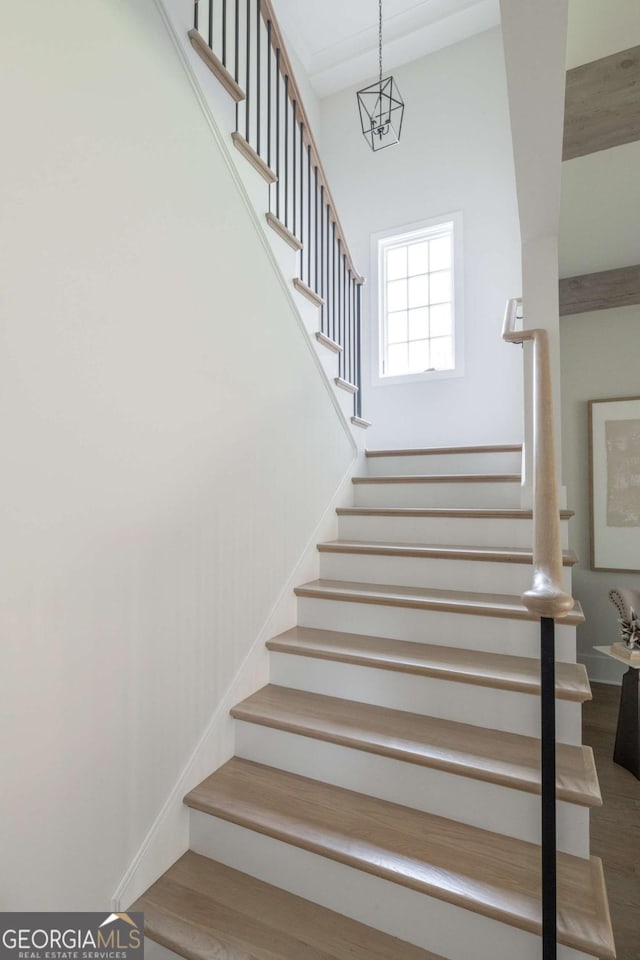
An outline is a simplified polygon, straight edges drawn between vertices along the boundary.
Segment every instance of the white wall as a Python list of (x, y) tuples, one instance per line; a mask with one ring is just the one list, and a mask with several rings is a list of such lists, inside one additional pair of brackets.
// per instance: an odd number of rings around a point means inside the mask
[[(617, 639), (616, 613), (608, 598), (608, 590), (618, 585), (639, 587), (639, 575), (590, 571), (590, 515), (588, 465), (588, 400), (638, 395), (640, 307), (636, 306), (565, 317), (561, 319), (563, 444), (563, 461), (569, 504), (577, 513), (570, 526), (571, 544), (579, 556), (580, 566), (574, 569), (574, 595), (583, 605), (588, 621), (578, 632), (579, 653), (592, 679), (618, 681), (624, 669), (591, 649), (596, 645), (605, 645)], [(560, 276), (568, 277), (640, 263), (640, 232), (638, 228), (640, 143), (631, 143), (563, 162), (560, 243)], [(607, 56), (640, 43), (640, 7), (635, 0), (613, 0), (605, 5), (596, 0), (571, 0), (569, 9), (568, 64), (569, 68)]]
[(0, 902), (4, 909), (103, 909), (261, 628), (354, 454), (297, 315), (187, 79), (152, 0), (39, 3), (28, 9), (4, 5), (0, 17), (0, 110), (3, 120), (0, 210), (0, 435), (2, 490), (0, 510), (0, 630), (2, 636)]
[(567, 69), (599, 59), (640, 44), (640, 4), (635, 0), (609, 0), (605, 3), (600, 0), (569, 0), (569, 29), (567, 47)]
[(617, 614), (608, 597), (610, 588), (621, 586), (639, 589), (640, 575), (590, 570), (590, 514), (588, 428), (588, 400), (632, 396), (640, 394), (638, 377), (640, 316), (640, 305), (563, 317), (561, 323), (561, 344), (563, 395), (563, 430), (564, 466), (571, 507), (577, 514), (570, 524), (570, 543), (581, 563), (573, 571), (574, 595), (582, 602), (587, 622), (578, 629), (578, 658), (586, 663), (592, 679), (618, 680), (625, 669), (594, 651), (592, 646), (609, 644), (618, 639)]
[(634, 142), (564, 162), (563, 166), (560, 245), (560, 276), (567, 277), (640, 263), (640, 230), (638, 226), (640, 207), (640, 142)]
[(363, 316), (365, 334), (364, 416), (373, 421), (367, 440), (369, 446), (515, 441), (522, 438), (522, 352), (502, 342), (500, 332), (506, 298), (521, 294), (520, 245), (501, 33), (496, 28), (393, 71), (407, 106), (401, 144), (375, 154), (371, 152), (359, 130), (355, 88), (322, 100), (323, 159), (356, 264), (365, 275), (370, 275), (370, 236), (376, 232), (460, 210), (464, 220), (464, 261), (465, 377), (400, 385), (371, 385), (370, 345), (375, 323), (372, 285), (364, 286)]

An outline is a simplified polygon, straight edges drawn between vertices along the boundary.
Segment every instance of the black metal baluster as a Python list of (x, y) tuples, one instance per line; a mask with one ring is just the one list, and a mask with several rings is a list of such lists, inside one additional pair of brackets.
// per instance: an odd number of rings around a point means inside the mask
[(292, 199), (293, 227), (292, 231), (296, 236), (297, 210), (297, 192), (296, 188), (297, 166), (296, 138), (297, 134), (297, 101), (293, 99), (292, 110)]
[(289, 228), (289, 183), (288, 172), (289, 150), (289, 101), (288, 90), (289, 80), (288, 75), (285, 75), (284, 94), (284, 111), (285, 115), (284, 158), (284, 224)]
[(336, 224), (333, 220), (332, 229), (333, 236), (332, 251), (332, 326), (333, 330), (332, 337), (334, 341), (339, 342), (339, 334), (336, 322), (337, 320), (337, 307), (336, 288), (337, 272), (336, 255), (337, 251), (336, 234)]
[(543, 960), (557, 960), (557, 892), (556, 859), (557, 836), (556, 827), (556, 728), (555, 705), (555, 624), (552, 618), (541, 618), (541, 730), (542, 812), (542, 890)]
[(240, 15), (239, 4), (240, 0), (235, 0), (234, 15), (234, 28), (235, 32), (234, 39), (234, 78), (237, 84), (239, 81), (239, 67), (240, 53), (239, 49), (240, 35)]
[(269, 18), (267, 25), (267, 164), (271, 168), (272, 146), (272, 22)]
[(320, 282), (318, 266), (318, 258), (320, 241), (319, 236), (319, 203), (318, 180), (318, 167), (314, 164), (314, 193), (315, 207), (314, 222), (315, 226), (314, 249), (314, 268), (315, 288), (320, 296)]
[(327, 314), (325, 285), (324, 262), (324, 251), (325, 247), (324, 232), (325, 217), (324, 210), (324, 185), (322, 184), (320, 190), (320, 240), (319, 244), (320, 250), (320, 292), (324, 302), (321, 309), (321, 331), (326, 334), (327, 324)]
[(345, 252), (344, 261), (344, 291), (343, 295), (344, 301), (344, 343), (345, 365), (345, 377), (349, 382), (353, 383), (351, 368), (350, 345), (350, 319), (351, 315), (350, 306), (350, 276), (347, 261), (347, 256)]
[(226, 69), (227, 63), (227, 0), (222, 0), (222, 61)]
[(213, 0), (209, 0), (208, 7), (208, 44), (210, 49), (213, 49)]
[(280, 48), (277, 48), (276, 53), (276, 173), (278, 178), (276, 182), (276, 216), (280, 220), (280, 182), (281, 178), (280, 161), (280, 78)]
[(338, 319), (338, 329), (339, 343), (344, 347), (339, 356), (339, 368), (340, 376), (346, 379), (345, 374), (345, 360), (343, 322), (342, 295), (342, 241), (340, 237), (338, 241), (337, 253), (338, 255), (337, 268), (338, 272), (337, 283), (337, 293), (338, 301), (337, 305)]
[(261, 86), (262, 82), (261, 71), (261, 0), (256, 0), (256, 151), (260, 156), (261, 150)]
[(332, 312), (331, 289), (331, 266), (332, 262), (331, 249), (331, 232), (332, 228), (330, 203), (326, 202), (325, 206), (326, 210), (326, 230), (327, 234), (326, 245), (326, 256), (327, 260), (326, 273), (327, 323), (327, 334), (332, 340)]
[(327, 261), (327, 291), (326, 295), (327, 303), (327, 335), (333, 340), (333, 324), (332, 311), (331, 288), (331, 266), (332, 262), (331, 243), (331, 232), (332, 228), (331, 217), (331, 211), (328, 201), (326, 205), (327, 221), (327, 237), (326, 241)]
[[(304, 158), (305, 154), (304, 145), (304, 123), (300, 122), (299, 126), (300, 134), (299, 174), (300, 198), (300, 229), (299, 236), (300, 240), (304, 245)], [(299, 267), (300, 279), (304, 279), (304, 248), (301, 253)]]
[[(240, 36), (240, 17), (239, 0), (235, 0), (234, 13), (234, 78), (237, 84), (239, 81), (239, 64), (240, 54), (239, 50)], [(236, 122), (236, 131), (239, 132), (239, 117), (240, 105), (237, 101), (235, 106)]]
[(311, 184), (312, 182), (311, 173), (312, 168), (311, 157), (311, 144), (309, 143), (307, 147), (307, 188), (308, 210), (308, 228), (307, 232), (308, 236), (307, 277), (308, 286), (312, 288), (312, 272), (311, 268), (312, 258), (312, 196)]
[(360, 283), (357, 286), (356, 321), (355, 352), (356, 354), (356, 384), (359, 389), (355, 396), (355, 413), (357, 417), (362, 417), (362, 387), (361, 364), (361, 301), (362, 287)]
[(355, 374), (353, 362), (353, 334), (354, 312), (354, 283), (352, 270), (350, 268), (349, 273), (349, 332), (348, 347), (349, 377), (351, 381), (355, 383)]
[(251, 73), (251, 0), (247, 0), (246, 9), (246, 78), (245, 101), (245, 138), (248, 144), (250, 141), (250, 107), (251, 99), (250, 95)]
[(352, 273), (352, 305), (351, 328), (351, 360), (353, 381), (357, 386), (356, 356), (355, 352), (356, 346), (356, 325), (357, 303), (357, 296), (358, 286)]
[(346, 367), (346, 354), (345, 303), (344, 293), (345, 291), (345, 274), (344, 269), (345, 261), (345, 257), (343, 249), (343, 241), (341, 238), (340, 249), (339, 269), (340, 289), (340, 315), (341, 337), (341, 342), (343, 346), (343, 377), (348, 380), (348, 375)]
[(199, 23), (199, 5), (198, 0), (195, 0), (194, 5), (194, 29), (198, 31)]
[(348, 368), (348, 340), (347, 336), (348, 318), (347, 308), (348, 304), (347, 294), (348, 280), (346, 262), (346, 254), (343, 253), (342, 266), (342, 283), (343, 287), (342, 292), (343, 331), (343, 338), (345, 357), (345, 379), (350, 380)]

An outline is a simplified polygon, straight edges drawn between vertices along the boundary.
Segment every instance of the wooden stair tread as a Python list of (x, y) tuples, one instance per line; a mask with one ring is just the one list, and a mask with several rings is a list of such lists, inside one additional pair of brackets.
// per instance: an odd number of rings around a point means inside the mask
[(446, 484), (459, 483), (521, 483), (521, 474), (431, 474), (425, 475), (407, 474), (403, 475), (361, 476), (351, 478), (353, 484), (395, 484), (438, 483)]
[[(271, 651), (356, 664), (371, 667), (514, 691), (540, 696), (539, 659), (435, 645), (297, 626), (267, 641), (267, 646)], [(558, 662), (556, 666), (556, 695), (558, 699), (579, 702), (591, 700), (591, 691), (586, 670), (583, 664)]]
[[(193, 808), (510, 925), (540, 934), (540, 847), (531, 844), (251, 762), (234, 758), (192, 791), (184, 801)], [(601, 863), (596, 858), (584, 859), (562, 853), (558, 857), (558, 942), (608, 960), (615, 958)]]
[[(536, 794), (540, 793), (540, 740), (535, 738), (328, 696), (272, 685), (268, 685), (233, 708), (231, 714), (236, 719), (273, 728), (476, 779)], [(592, 751), (588, 747), (557, 744), (557, 798), (585, 806), (600, 806), (601, 799)]]
[[(343, 507), (335, 509), (338, 516), (374, 516), (407, 517), (417, 518), (422, 517), (466, 518), (487, 519), (516, 519), (529, 520), (533, 518), (532, 510), (517, 508), (467, 508), (431, 507), (427, 508), (415, 507)], [(560, 510), (560, 516), (562, 520), (568, 520), (574, 516), (574, 512), (569, 510)]]
[(189, 960), (360, 960), (443, 960), (432, 954), (193, 852), (189, 850), (130, 909), (145, 913), (145, 935)]
[[(508, 595), (455, 591), (425, 587), (407, 587), (399, 585), (373, 584), (339, 580), (318, 579), (295, 588), (296, 596), (347, 602), (355, 602), (430, 610), (521, 620), (535, 621), (539, 619), (526, 608), (519, 597)], [(577, 625), (585, 622), (580, 604), (576, 603), (574, 609), (558, 622), (568, 625)]]
[(366, 450), (364, 455), (368, 458), (388, 457), (440, 455), (465, 454), (522, 452), (522, 444), (489, 444), (487, 445), (478, 445), (439, 447), (417, 448), (382, 449)]
[[(365, 541), (341, 539), (317, 544), (317, 548), (320, 552), (353, 554), (461, 560), (526, 564), (533, 564), (533, 553), (531, 549), (523, 548), (503, 548), (422, 544), (414, 543), (392, 543), (385, 541)], [(564, 550), (563, 555), (563, 566), (572, 566), (579, 562), (574, 550)]]

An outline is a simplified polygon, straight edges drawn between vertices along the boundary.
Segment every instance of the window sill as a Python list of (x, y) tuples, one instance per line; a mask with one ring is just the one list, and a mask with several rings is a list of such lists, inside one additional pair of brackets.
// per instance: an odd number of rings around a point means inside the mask
[(408, 386), (415, 383), (421, 383), (446, 380), (460, 378), (464, 376), (464, 369), (459, 366), (453, 369), (438, 371), (426, 371), (422, 373), (390, 376), (383, 376), (377, 375), (372, 378), (372, 387), (389, 386)]

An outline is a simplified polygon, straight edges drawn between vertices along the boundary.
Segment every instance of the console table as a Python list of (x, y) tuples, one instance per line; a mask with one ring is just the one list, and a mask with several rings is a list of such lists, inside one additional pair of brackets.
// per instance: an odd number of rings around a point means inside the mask
[(623, 676), (617, 731), (613, 758), (615, 762), (631, 772), (640, 780), (640, 651), (630, 651), (621, 643), (611, 646), (596, 646), (594, 649), (628, 666), (628, 670)]

